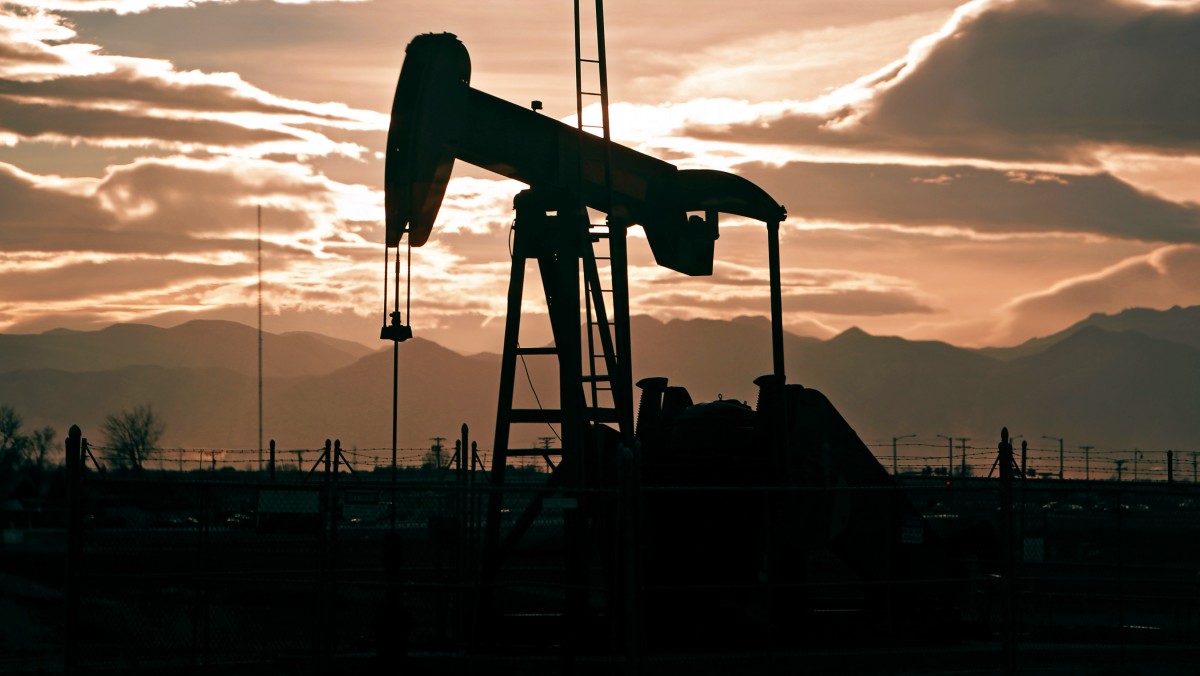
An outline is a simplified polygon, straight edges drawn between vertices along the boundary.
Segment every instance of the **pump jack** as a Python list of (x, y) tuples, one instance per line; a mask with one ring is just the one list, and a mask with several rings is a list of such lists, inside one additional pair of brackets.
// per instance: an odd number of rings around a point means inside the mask
[[(672, 614), (702, 623), (713, 616), (702, 608), (738, 602), (719, 591), (645, 602), (638, 591), (644, 573), (650, 585), (684, 576), (714, 574), (735, 587), (766, 579), (804, 583), (805, 558), (814, 548), (831, 548), (865, 581), (908, 576), (911, 550), (900, 543), (900, 528), (922, 527), (926, 543), (934, 538), (916, 510), (899, 492), (871, 492), (856, 496), (737, 495), (715, 502), (702, 494), (662, 495), (616, 506), (587, 492), (616, 486), (622, 494), (639, 482), (688, 487), (726, 485), (824, 487), (891, 484), (890, 477), (828, 400), (814, 390), (785, 384), (778, 231), (787, 211), (759, 187), (734, 173), (683, 169), (471, 88), (469, 53), (452, 33), (419, 35), (408, 45), (393, 104), (386, 158), (386, 246), (422, 246), (430, 236), (456, 158), (531, 186), (516, 196), (513, 252), (481, 576), (480, 617), (494, 617), (492, 585), (549, 496), (577, 496), (563, 514), (565, 596), (561, 645), (580, 647), (594, 618), (602, 615), (623, 627), (599, 634), (617, 635), (627, 651), (642, 640), (641, 616), (656, 622)], [(767, 224), (774, 373), (760, 378), (758, 411), (734, 401), (693, 405), (688, 393), (660, 378), (645, 379), (636, 432), (634, 428), (625, 269), (625, 229), (640, 223), (658, 264), (688, 275), (711, 275), (720, 212)], [(505, 534), (501, 534), (507, 460), (523, 453), (543, 455), (547, 449), (510, 449), (510, 426), (521, 423), (555, 423), (561, 427), (560, 459), (546, 482)], [(512, 408), (517, 359), (536, 355), (557, 357), (560, 408), (552, 410)], [(554, 347), (523, 347), (518, 344), (525, 265), (537, 261), (551, 325)], [(585, 376), (581, 364), (581, 275), (597, 310), (605, 374)], [(598, 567), (588, 563), (589, 540), (610, 538), (599, 554), (607, 602), (595, 613), (585, 589)], [(607, 237), (613, 274), (611, 309), (591, 281), (598, 273), (593, 243)], [(602, 377), (611, 385), (611, 407), (586, 394), (586, 386)], [(804, 592), (792, 590), (785, 606), (812, 607)], [(591, 226), (588, 208), (607, 214), (607, 231)], [(889, 603), (917, 597), (923, 590), (904, 586)], [(771, 624), (788, 613), (778, 608), (762, 609)], [(864, 592), (867, 604), (882, 604), (880, 592)], [(678, 525), (708, 520), (704, 529)]]

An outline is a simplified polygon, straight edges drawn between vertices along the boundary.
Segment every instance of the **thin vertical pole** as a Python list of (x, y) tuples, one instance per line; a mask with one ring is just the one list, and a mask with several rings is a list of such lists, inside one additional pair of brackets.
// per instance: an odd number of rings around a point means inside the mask
[(263, 467), (263, 287), (262, 264), (262, 215), (261, 205), (257, 205), (257, 266), (258, 270), (257, 289), (257, 317), (258, 383), (258, 469), (261, 474)]
[(78, 654), (79, 630), (78, 614), (80, 587), (79, 582), (82, 528), (82, 458), (81, 429), (76, 425), (71, 425), (65, 444), (67, 511), (66, 604), (64, 647), (64, 674), (75, 674)]
[(459, 632), (460, 640), (468, 641), (471, 623), (468, 611), (469, 601), (467, 595), (469, 579), (467, 571), (472, 553), (469, 546), (470, 530), (469, 504), (472, 498), (470, 482), (470, 460), (466, 455), (470, 453), (468, 425), (464, 422), (460, 427), (461, 439), (457, 442), (458, 450), (457, 475), (458, 473), (457, 510), (459, 537), (458, 581), (460, 588), (457, 598), (459, 613)]
[[(396, 529), (397, 512), (396, 503), (397, 495), (396, 491), (398, 474), (397, 464), (398, 426), (398, 349), (399, 341), (393, 340), (392, 426), (391, 447), (391, 490), (389, 516), (390, 530), (394, 536)], [(397, 245), (394, 278), (395, 288), (393, 313), (398, 313), (399, 295), (400, 253)], [(386, 308), (386, 248), (385, 250), (385, 312)]]
[(997, 463), (1000, 469), (1000, 519), (1003, 532), (1001, 540), (1003, 548), (1001, 561), (1002, 569), (1001, 581), (1002, 589), (1003, 619), (1001, 629), (1002, 673), (1007, 674), (1015, 673), (1015, 623), (1013, 597), (1015, 567), (1014, 563), (1013, 512), (1012, 470), (1014, 465), (1013, 450), (1007, 427), (1001, 429), (1001, 438)]

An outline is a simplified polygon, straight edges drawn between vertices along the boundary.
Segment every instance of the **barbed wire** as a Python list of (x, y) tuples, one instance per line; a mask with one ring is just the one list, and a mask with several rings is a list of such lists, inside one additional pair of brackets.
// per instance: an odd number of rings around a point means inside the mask
[[(1061, 456), (1058, 447), (1026, 447), (1025, 467), (1031, 478), (1058, 478), (1060, 474), (1069, 479), (1165, 481), (1169, 478), (1194, 484), (1200, 478), (1200, 452), (1175, 451), (1173, 477), (1168, 470), (1166, 451), (1145, 451), (1138, 449), (1063, 449)], [(948, 444), (908, 441), (894, 446), (907, 452), (895, 458), (895, 473), (901, 475), (931, 474), (950, 478), (993, 475), (997, 450), (991, 446), (959, 445), (951, 450)], [(142, 467), (164, 471), (206, 471), (228, 468), (241, 471), (267, 470), (270, 466), (260, 459), (258, 448), (174, 447), (155, 447), (146, 451), (141, 460)], [(324, 445), (298, 448), (277, 448), (275, 468), (280, 471), (306, 471), (316, 464), (325, 450)], [(391, 466), (391, 448), (380, 446), (342, 448), (342, 454), (353, 468), (379, 469)], [(397, 466), (416, 469), (438, 460), (448, 469), (453, 461), (453, 453), (446, 449), (437, 457), (430, 446), (410, 446), (397, 449)], [(890, 472), (892, 468), (892, 445), (889, 441), (865, 444), (879, 462)], [(90, 446), (102, 458), (111, 458), (121, 454), (119, 449), (107, 446)], [(540, 464), (524, 457), (511, 457), (508, 462), (515, 466)], [(485, 467), (490, 467), (491, 449), (478, 450)], [(926, 450), (918, 455), (913, 455), (912, 450)]]

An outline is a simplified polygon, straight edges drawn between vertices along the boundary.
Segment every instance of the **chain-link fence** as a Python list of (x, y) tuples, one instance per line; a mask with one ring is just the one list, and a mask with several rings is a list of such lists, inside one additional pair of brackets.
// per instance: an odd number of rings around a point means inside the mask
[(491, 486), (487, 472), (433, 468), (367, 473), (334, 472), (318, 462), (313, 473), (282, 473), (270, 482), (261, 474), (147, 472), (119, 477), (79, 468), (63, 511), (5, 541), (0, 557), (6, 649), (0, 670), (93, 673), (392, 673), (407, 663), (436, 672), (574, 671), (727, 673), (734, 670), (863, 673), (1000, 673), (1010, 644), (1017, 670), (1155, 666), (1167, 673), (1196, 664), (1200, 635), (1200, 491), (1190, 483), (1014, 479), (1007, 511), (997, 478), (904, 475), (891, 486), (671, 486), (626, 484), (565, 492), (543, 472), (510, 470), (503, 487)]

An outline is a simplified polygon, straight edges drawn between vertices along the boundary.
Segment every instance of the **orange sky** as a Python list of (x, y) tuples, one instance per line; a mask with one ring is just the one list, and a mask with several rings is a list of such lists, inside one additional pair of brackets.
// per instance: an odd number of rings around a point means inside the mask
[[(606, 2), (613, 131), (617, 141), (684, 166), (733, 170), (760, 184), (789, 209), (782, 235), (786, 322), (795, 332), (828, 335), (850, 328), (965, 345), (1010, 344), (1058, 330), (1094, 312), (1200, 303), (1200, 5), (1194, 2), (1115, 2), (1104, 0), (988, 0), (963, 4), (939, 0), (759, 2)], [(419, 32), (454, 32), (472, 53), (472, 86), (517, 103), (544, 100), (544, 113), (565, 120), (575, 112), (571, 2), (194, 2), (166, 0), (29, 0), (0, 8), (0, 332), (24, 332), (135, 322), (169, 325), (200, 316), (255, 322), (255, 205), (264, 206), (267, 331), (312, 329), (374, 345), (382, 312), (382, 153), (389, 106), (407, 42)], [(514, 182), (460, 165), (430, 244), (414, 252), (412, 324), (416, 333), (462, 351), (499, 350)], [(636, 227), (631, 242), (633, 311), (660, 317), (729, 317), (767, 312), (762, 227), (724, 222), (713, 278), (690, 279), (654, 265)]]

